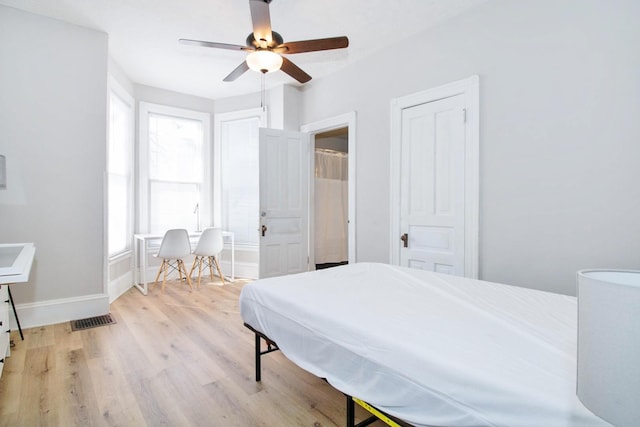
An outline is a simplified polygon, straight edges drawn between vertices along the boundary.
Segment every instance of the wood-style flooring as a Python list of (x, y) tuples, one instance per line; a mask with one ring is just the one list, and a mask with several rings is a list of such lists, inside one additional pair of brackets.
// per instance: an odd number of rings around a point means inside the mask
[[(24, 342), (15, 330), (11, 335), (15, 345), (6, 361), (0, 383), (0, 426), (338, 426), (344, 426), (346, 421), (345, 397), (325, 382), (299, 368), (277, 351), (262, 357), (262, 382), (256, 382), (254, 376), (254, 335), (243, 326), (237, 300), (244, 281), (219, 286), (217, 281), (202, 284), (201, 288), (190, 291), (187, 286), (174, 281), (169, 283), (163, 296), (158, 285), (146, 297), (133, 287), (110, 306), (116, 324), (73, 332), (69, 322), (24, 330)], [(366, 418), (367, 412), (356, 407), (358, 419)]]

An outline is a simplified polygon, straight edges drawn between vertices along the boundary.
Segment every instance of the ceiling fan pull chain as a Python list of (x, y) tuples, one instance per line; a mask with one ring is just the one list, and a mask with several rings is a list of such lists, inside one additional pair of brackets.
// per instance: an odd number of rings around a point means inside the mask
[(266, 73), (262, 73), (261, 76), (261, 107), (263, 112), (265, 112), (266, 108), (265, 97), (265, 83)]

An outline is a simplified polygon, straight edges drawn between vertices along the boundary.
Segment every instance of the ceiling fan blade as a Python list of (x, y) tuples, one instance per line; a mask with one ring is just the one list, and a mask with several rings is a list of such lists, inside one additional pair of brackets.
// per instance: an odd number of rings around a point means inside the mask
[(349, 46), (349, 40), (345, 35), (340, 37), (336, 37), (301, 41), (286, 42), (274, 48), (274, 51), (286, 54), (291, 54), (307, 52), (327, 50), (345, 48)]
[(235, 80), (248, 70), (249, 70), (249, 67), (246, 62), (247, 61), (243, 61), (239, 66), (235, 68), (232, 72), (223, 79), (223, 81), (228, 82), (234, 81)]
[(264, 40), (268, 46), (272, 41), (272, 30), (270, 21), (269, 4), (271, 0), (251, 0), (249, 1), (253, 26), (253, 34), (256, 41)]
[(186, 39), (179, 39), (180, 44), (200, 46), (204, 47), (217, 48), (230, 50), (234, 50), (253, 51), (254, 49), (247, 46), (214, 42), (203, 41)]
[(301, 83), (306, 83), (313, 78), (305, 72), (288, 59), (283, 56), (283, 62), (281, 68), (281, 70), (295, 79)]

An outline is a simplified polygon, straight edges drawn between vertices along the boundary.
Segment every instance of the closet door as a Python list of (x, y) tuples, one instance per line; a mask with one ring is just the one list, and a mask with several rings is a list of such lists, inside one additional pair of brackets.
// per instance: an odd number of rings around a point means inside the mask
[(465, 154), (464, 145), (464, 100), (462, 94), (407, 108), (402, 112), (401, 175), (401, 201), (400, 226), (403, 233), (400, 237), (402, 241), (400, 256), (401, 265), (456, 275), (464, 275), (465, 216), (464, 175)]
[(473, 278), (478, 278), (479, 177), (479, 76), (466, 78), (392, 100), (391, 151), (391, 263), (395, 264)]

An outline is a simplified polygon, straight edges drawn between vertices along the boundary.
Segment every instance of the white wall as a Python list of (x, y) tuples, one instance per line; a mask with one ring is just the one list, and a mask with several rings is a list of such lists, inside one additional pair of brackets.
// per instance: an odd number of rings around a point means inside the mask
[(8, 170), (8, 189), (0, 192), (0, 242), (35, 242), (36, 255), (29, 283), (12, 286), (14, 301), (21, 307), (19, 313), (24, 327), (67, 320), (72, 316), (89, 316), (108, 312), (108, 300), (103, 289), (103, 179), (106, 168), (107, 42), (106, 34), (0, 6), (0, 154), (6, 155)]
[(578, 269), (594, 267), (640, 268), (640, 78), (640, 25), (640, 2), (629, 0), (579, 0), (514, 2), (509, 0), (493, 0), (465, 14), (328, 77), (312, 81), (303, 91), (302, 124), (354, 110), (358, 111), (357, 205), (358, 261), (388, 261), (389, 197), (390, 100), (398, 97), (473, 75), (480, 75), (480, 209), (480, 274), (483, 279), (575, 295), (575, 273)]
[[(283, 85), (271, 89), (266, 92), (265, 100), (267, 108), (268, 121), (270, 128), (298, 131), (301, 124), (299, 119), (300, 115), (301, 93), (299, 88), (289, 85)], [(216, 99), (214, 113), (225, 113), (257, 108), (261, 107), (261, 95), (259, 92), (240, 96)]]
[(134, 84), (134, 96), (137, 103), (142, 102), (146, 102), (163, 105), (186, 109), (208, 113), (212, 114), (214, 110), (214, 101), (208, 98), (198, 97), (157, 88), (138, 84)]

